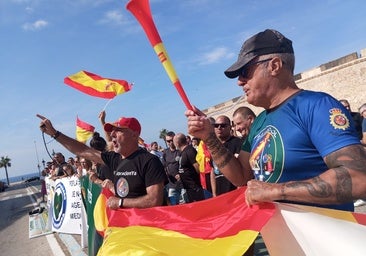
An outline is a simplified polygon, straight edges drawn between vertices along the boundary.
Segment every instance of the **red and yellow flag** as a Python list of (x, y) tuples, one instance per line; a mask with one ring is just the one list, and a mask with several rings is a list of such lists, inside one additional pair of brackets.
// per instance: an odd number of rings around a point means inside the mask
[(206, 177), (205, 177), (207, 173), (210, 173), (213, 169), (211, 161), (211, 155), (207, 148), (206, 144), (201, 140), (197, 148), (197, 151), (196, 160), (199, 165), (200, 177), (201, 184), (205, 190), (206, 189), (207, 189)]
[(84, 143), (93, 135), (95, 128), (95, 127), (81, 120), (77, 117), (76, 124), (76, 139), (81, 142)]
[(95, 225), (98, 230), (104, 232), (104, 242), (97, 255), (242, 255), (254, 241), (261, 229), (274, 213), (275, 209), (274, 205), (269, 203), (248, 207), (245, 202), (244, 195), (245, 188), (241, 188), (217, 197), (194, 203), (172, 206), (155, 207), (147, 209), (126, 209), (110, 210), (105, 203), (110, 194), (109, 190), (104, 190), (98, 199), (94, 211)]
[(131, 84), (124, 80), (120, 80), (100, 77), (101, 76), (85, 71), (81, 71), (77, 73), (64, 78), (64, 83), (80, 91), (92, 96), (104, 98), (111, 99), (118, 95), (128, 91), (132, 89), (132, 84)]

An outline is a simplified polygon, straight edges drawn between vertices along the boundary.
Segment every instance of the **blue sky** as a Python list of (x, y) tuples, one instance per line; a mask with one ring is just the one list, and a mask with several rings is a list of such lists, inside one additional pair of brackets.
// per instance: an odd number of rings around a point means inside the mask
[[(0, 82), (1, 96), (0, 155), (11, 158), (10, 177), (37, 171), (37, 149), (39, 161), (49, 159), (43, 145), (37, 113), (47, 116), (57, 129), (74, 138), (76, 116), (95, 126), (97, 131), (103, 132), (97, 117), (108, 101), (86, 95), (64, 84), (63, 77), (85, 70), (106, 77), (126, 80), (134, 84), (132, 91), (115, 97), (107, 106), (107, 120), (113, 121), (122, 116), (135, 116), (142, 124), (142, 137), (148, 143), (156, 140), (161, 145), (165, 144), (158, 138), (161, 128), (186, 133), (185, 107), (175, 90), (139, 24), (125, 7), (128, 0), (1, 0), (0, 5)], [(225, 78), (223, 71), (235, 61), (243, 41), (252, 35), (267, 28), (277, 29), (292, 40), (296, 56), (296, 73), (302, 72), (366, 47), (366, 21), (365, 17), (366, 1), (323, 0), (275, 0), (151, 0), (150, 4), (154, 20), (171, 60), (191, 103), (202, 109), (242, 95), (242, 90), (236, 85), (236, 81)], [(66, 157), (73, 155), (46, 136), (49, 150), (62, 151)], [(3, 167), (0, 171), (0, 178), (6, 177)]]

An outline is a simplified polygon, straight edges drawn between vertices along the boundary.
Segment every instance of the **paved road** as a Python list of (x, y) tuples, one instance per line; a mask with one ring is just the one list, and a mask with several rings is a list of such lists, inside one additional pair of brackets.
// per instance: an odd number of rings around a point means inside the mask
[[(76, 256), (78, 255), (83, 256), (87, 255), (87, 251), (81, 249), (78, 243), (79, 238), (76, 236), (62, 234), (60, 235), (56, 233), (29, 239), (29, 211), (30, 211), (39, 206), (41, 200), (40, 189), (40, 185), (39, 181), (28, 183), (17, 183), (11, 184), (9, 188), (4, 192), (0, 193), (0, 254), (3, 255), (18, 256), (27, 255), (48, 256), (52, 255), (59, 256)], [(69, 244), (73, 244), (73, 248), (68, 248)], [(62, 240), (67, 240), (66, 245)]]
[[(80, 235), (52, 234), (35, 238), (29, 239), (29, 212), (39, 205), (41, 199), (40, 190), (40, 185), (39, 180), (28, 184), (22, 183), (13, 184), (4, 192), (0, 193), (0, 255), (20, 256), (27, 255), (48, 256), (52, 255), (59, 256), (87, 256), (87, 249), (80, 249)], [(255, 255), (260, 256), (269, 255), (263, 242), (259, 236), (256, 242)], [(366, 213), (366, 204), (355, 209), (356, 212)]]

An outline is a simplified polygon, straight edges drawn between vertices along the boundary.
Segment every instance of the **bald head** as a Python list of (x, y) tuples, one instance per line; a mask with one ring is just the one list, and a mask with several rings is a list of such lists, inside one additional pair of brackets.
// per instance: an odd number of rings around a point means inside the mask
[(231, 122), (230, 118), (224, 115), (221, 115), (216, 118), (214, 126), (215, 128), (214, 130), (217, 137), (221, 142), (222, 143), (226, 142), (232, 135), (231, 130)]
[(187, 145), (188, 145), (187, 139), (185, 135), (182, 133), (177, 133), (174, 137), (173, 141), (175, 146), (180, 150), (182, 150), (182, 148), (183, 148)]

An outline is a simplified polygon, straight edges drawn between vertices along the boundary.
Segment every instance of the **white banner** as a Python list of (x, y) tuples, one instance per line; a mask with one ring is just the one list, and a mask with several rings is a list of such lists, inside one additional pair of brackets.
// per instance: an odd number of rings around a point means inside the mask
[(366, 226), (358, 223), (354, 217), (352, 212), (340, 211), (322, 208), (312, 207), (299, 205), (283, 204), (278, 203), (276, 206), (276, 213), (261, 230), (262, 237), (271, 256), (300, 256), (345, 255), (360, 256), (365, 255), (366, 249)]
[(77, 177), (73, 176), (74, 177), (66, 177), (55, 181), (53, 194), (52, 201), (52, 231), (73, 234), (82, 234), (82, 225), (81, 212), (82, 202), (81, 195), (80, 182)]
[(41, 213), (35, 214), (29, 216), (29, 238), (34, 238), (39, 236), (46, 235), (52, 233), (50, 224), (48, 221), (48, 212), (49, 211), (45, 210)]

